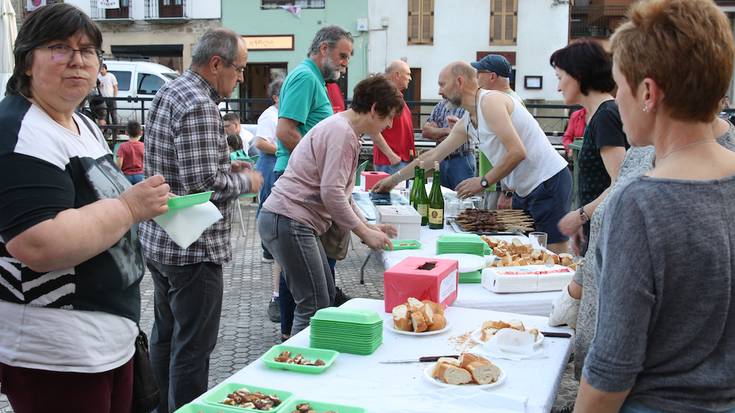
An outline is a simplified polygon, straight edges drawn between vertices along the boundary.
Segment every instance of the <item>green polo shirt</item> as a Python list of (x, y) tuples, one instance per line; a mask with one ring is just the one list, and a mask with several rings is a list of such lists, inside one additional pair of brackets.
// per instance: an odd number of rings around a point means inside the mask
[[(280, 91), (279, 102), (279, 118), (287, 118), (297, 122), (299, 131), (302, 137), (316, 124), (333, 114), (332, 107), (327, 95), (325, 81), (319, 69), (312, 60), (307, 58), (287, 76)], [(274, 168), (275, 173), (285, 171), (290, 155), (290, 151), (284, 147), (281, 141), (276, 139), (276, 162)]]

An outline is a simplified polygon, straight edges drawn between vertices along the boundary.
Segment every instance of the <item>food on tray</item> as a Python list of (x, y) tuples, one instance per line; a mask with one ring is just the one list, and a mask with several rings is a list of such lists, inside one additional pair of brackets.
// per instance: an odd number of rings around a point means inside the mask
[[(322, 412), (318, 412), (317, 410), (312, 409), (310, 405), (307, 403), (301, 403), (300, 405), (299, 403), (291, 413), (322, 413)], [(323, 412), (323, 413), (339, 413), (334, 411), (330, 410)]]
[(457, 216), (456, 221), (464, 231), (475, 232), (502, 232), (516, 230), (529, 231), (533, 231), (533, 219), (522, 210), (496, 210), (466, 209)]
[(472, 383), (481, 385), (495, 383), (501, 375), (500, 369), (487, 359), (481, 356), (470, 353), (462, 353), (459, 359), (449, 358), (439, 358), (432, 372), (432, 377), (449, 384), (459, 385)]
[(484, 342), (488, 341), (499, 331), (507, 328), (516, 330), (522, 332), (526, 332), (533, 336), (534, 341), (538, 340), (539, 330), (535, 328), (526, 329), (522, 322), (518, 320), (513, 320), (508, 322), (502, 321), (491, 320), (483, 322), (483, 323), (480, 329), (480, 340)]
[(395, 330), (421, 333), (421, 332), (441, 330), (446, 327), (446, 322), (443, 307), (437, 303), (428, 300), (420, 301), (413, 297), (409, 297), (406, 303), (395, 306), (391, 312)]
[(281, 362), (290, 364), (294, 364), (308, 366), (324, 366), (325, 362), (320, 359), (313, 361), (304, 358), (302, 354), (298, 354), (294, 357), (291, 357), (291, 352), (287, 351), (283, 351), (276, 357), (273, 359), (277, 362)]
[(280, 405), (281, 401), (277, 395), (267, 395), (260, 392), (250, 392), (247, 388), (243, 387), (235, 392), (228, 394), (226, 399), (220, 403), (232, 406), (266, 411), (270, 410)]
[(566, 266), (576, 270), (576, 263), (574, 263), (572, 255), (567, 253), (556, 254), (540, 249), (534, 249), (531, 244), (525, 244), (516, 238), (509, 242), (486, 236), (480, 236), (493, 250), (493, 254), (499, 259), (493, 262), (491, 266), (499, 267), (531, 265), (556, 264)]

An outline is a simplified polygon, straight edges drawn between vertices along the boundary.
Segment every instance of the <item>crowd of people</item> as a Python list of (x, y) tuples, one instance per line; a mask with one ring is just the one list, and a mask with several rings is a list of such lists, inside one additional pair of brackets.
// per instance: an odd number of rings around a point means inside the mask
[[(112, 153), (97, 124), (76, 111), (91, 89), (114, 87), (101, 62), (102, 34), (88, 15), (68, 4), (43, 5), (25, 19), (14, 45), (15, 69), (0, 105), (0, 270), (0, 386), (16, 413), (42, 411), (52, 403), (80, 412), (131, 412), (133, 405), (133, 360), (140, 316), (140, 282), (147, 266), (154, 284), (154, 322), (150, 342), (150, 360), (160, 393), (157, 412), (172, 412), (208, 390), (209, 358), (217, 342), (223, 295), (223, 266), (232, 258), (231, 229), (234, 202), (244, 193), (259, 193), (257, 220), (264, 262), (272, 262), (273, 292), (268, 315), (281, 323), (282, 340), (306, 328), (314, 312), (348, 299), (337, 287), (334, 263), (344, 258), (353, 233), (371, 249), (391, 249), (394, 226), (369, 224), (351, 198), (364, 135), (373, 139), (373, 167), (391, 174), (372, 189), (382, 193), (413, 177), (415, 165), (441, 163), (441, 183), (466, 198), (496, 187), (502, 190), (496, 207), (523, 209), (533, 218), (536, 230), (548, 233), (548, 248), (556, 252), (572, 251), (585, 258), (573, 279), (554, 302), (548, 323), (575, 327), (575, 376), (580, 382), (575, 412), (735, 412), (735, 306), (733, 242), (735, 238), (735, 126), (717, 116), (733, 75), (735, 45), (729, 20), (712, 0), (643, 0), (630, 7), (628, 18), (612, 35), (609, 52), (597, 40), (579, 40), (549, 54), (564, 103), (583, 107), (573, 115), (565, 143), (583, 136), (578, 159), (580, 207), (571, 211), (572, 180), (567, 161), (557, 152), (511, 85), (512, 65), (500, 55), (490, 54), (475, 62), (449, 62), (438, 75), (440, 101), (421, 128), (423, 136), (438, 143), (433, 150), (415, 153), (412, 116), (402, 95), (412, 78), (408, 62), (393, 60), (383, 72), (358, 81), (346, 106), (334, 84), (348, 67), (354, 46), (351, 34), (339, 26), (325, 26), (315, 34), (305, 60), (284, 79), (273, 79), (267, 91), (274, 103), (260, 116), (254, 137), (242, 132), (237, 115), (221, 116), (218, 105), (244, 78), (249, 49), (241, 36), (226, 28), (208, 30), (193, 48), (191, 68), (157, 91), (144, 130), (138, 122), (128, 123), (129, 140)], [(211, 201), (223, 216), (185, 249), (152, 219), (167, 212), (169, 196), (213, 191)], [(493, 168), (477, 177), (476, 151), (491, 161)]]

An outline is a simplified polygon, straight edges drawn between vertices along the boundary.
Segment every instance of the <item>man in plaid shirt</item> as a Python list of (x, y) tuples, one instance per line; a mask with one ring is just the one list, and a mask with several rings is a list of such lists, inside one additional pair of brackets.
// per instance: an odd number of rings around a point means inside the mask
[[(441, 185), (454, 190), (458, 184), (464, 180), (476, 176), (476, 159), (474, 155), (474, 144), (470, 138), (441, 162), (440, 167)], [(433, 109), (422, 129), (422, 133), (423, 137), (437, 142), (437, 144), (446, 138), (457, 121), (464, 116), (466, 111), (460, 107), (451, 106), (445, 98), (437, 104)]]
[(233, 202), (240, 194), (257, 192), (262, 181), (260, 174), (251, 170), (248, 164), (236, 161), (231, 163), (218, 103), (223, 97), (229, 96), (238, 82), (242, 81), (247, 60), (247, 45), (237, 34), (227, 29), (215, 29), (204, 34), (194, 49), (191, 68), (182, 75), (160, 89), (153, 101), (146, 130), (145, 151), (145, 176), (164, 175), (174, 194), (182, 195), (214, 190), (211, 200), (225, 217), (204, 231), (200, 238), (186, 249), (181, 248), (152, 220), (140, 224), (140, 235), (145, 257), (154, 282), (155, 319), (151, 339), (151, 361), (162, 393), (158, 412), (172, 412), (207, 391), (209, 357), (215, 346), (218, 333), (223, 291), (222, 264), (231, 259), (230, 233)]

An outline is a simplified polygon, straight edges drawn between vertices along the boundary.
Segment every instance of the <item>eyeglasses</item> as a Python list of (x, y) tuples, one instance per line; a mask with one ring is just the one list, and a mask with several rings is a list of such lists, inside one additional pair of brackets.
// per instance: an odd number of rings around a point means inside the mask
[(238, 66), (231, 62), (228, 64), (233, 67), (238, 72), (240, 72), (237, 74), (241, 74), (244, 78), (245, 74), (245, 66)]
[(75, 49), (63, 44), (57, 44), (38, 48), (42, 49), (46, 49), (50, 50), (52, 59), (60, 63), (69, 63), (73, 58), (75, 52), (79, 52), (84, 63), (88, 65), (99, 64), (102, 54), (102, 52), (94, 46), (81, 47), (80, 49)]

